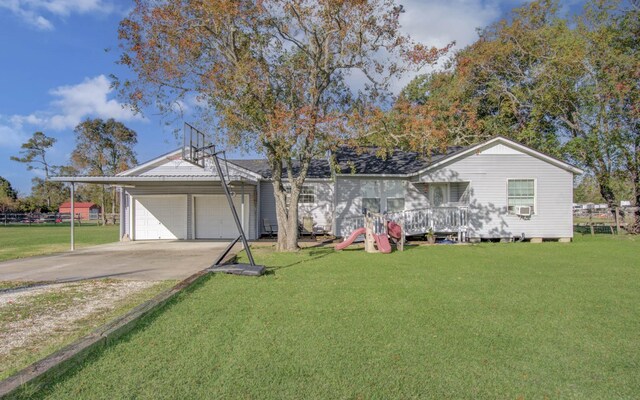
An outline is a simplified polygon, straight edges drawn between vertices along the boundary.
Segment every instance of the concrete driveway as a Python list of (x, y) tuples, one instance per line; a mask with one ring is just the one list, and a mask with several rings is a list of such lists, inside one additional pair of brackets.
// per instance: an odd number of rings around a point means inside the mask
[[(183, 279), (211, 265), (216, 257), (225, 249), (229, 242), (177, 241), (137, 241), (135, 242), (122, 242), (86, 248), (71, 252), (0, 262), (0, 281), (64, 281), (86, 279), (108, 278), (138, 280), (154, 280)], [(242, 248), (237, 244), (235, 250)]]

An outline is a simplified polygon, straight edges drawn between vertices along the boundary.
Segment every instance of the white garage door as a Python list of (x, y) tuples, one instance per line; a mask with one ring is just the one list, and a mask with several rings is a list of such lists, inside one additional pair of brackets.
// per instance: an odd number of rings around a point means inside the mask
[(165, 239), (187, 239), (187, 198), (185, 194), (179, 196), (140, 196), (135, 199), (134, 211), (135, 215), (134, 222), (134, 240), (140, 240)]
[[(225, 195), (204, 195), (202, 196), (194, 196), (194, 203), (195, 238), (200, 239), (223, 239), (236, 238), (239, 234)], [(249, 195), (244, 195), (244, 222), (243, 226), (246, 236), (251, 237), (250, 232), (248, 232), (250, 207), (249, 202)], [(239, 218), (242, 220), (242, 195), (236, 195), (233, 199)]]

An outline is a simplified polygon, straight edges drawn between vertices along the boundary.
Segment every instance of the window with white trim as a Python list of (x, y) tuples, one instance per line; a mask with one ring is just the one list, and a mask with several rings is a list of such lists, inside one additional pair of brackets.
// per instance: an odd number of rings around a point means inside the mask
[(404, 211), (405, 205), (405, 199), (403, 198), (387, 198), (387, 211), (389, 212), (393, 212)]
[[(315, 204), (315, 185), (304, 185), (300, 188), (300, 192), (298, 200), (298, 204)], [(288, 208), (290, 203), (290, 199), (291, 187), (289, 184), (285, 184), (284, 186), (286, 193), (286, 203)]]
[(315, 204), (315, 187), (311, 185), (303, 185), (300, 192), (299, 199), (299, 204)]
[(375, 180), (362, 180), (361, 184), (362, 208), (372, 212), (378, 213), (381, 211), (380, 202), (380, 182)]
[(384, 188), (386, 199), (386, 211), (391, 212), (403, 211), (405, 207), (405, 186), (404, 181), (398, 180), (389, 180), (384, 182)]
[(535, 179), (509, 179), (507, 188), (508, 194), (508, 211), (513, 214), (516, 213), (516, 207), (531, 207), (531, 215), (535, 212)]

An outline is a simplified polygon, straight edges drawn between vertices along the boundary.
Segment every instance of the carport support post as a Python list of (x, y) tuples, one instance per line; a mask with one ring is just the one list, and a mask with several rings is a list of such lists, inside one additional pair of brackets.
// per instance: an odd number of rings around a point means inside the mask
[(243, 230), (247, 228), (244, 226), (245, 222), (245, 196), (244, 185), (244, 181), (242, 178), (241, 183), (241, 224), (243, 228)]
[(71, 194), (70, 209), (71, 216), (70, 225), (70, 250), (73, 251), (75, 250), (74, 231), (74, 225), (75, 203), (74, 199), (75, 191), (75, 183), (71, 181), (71, 187), (70, 196)]

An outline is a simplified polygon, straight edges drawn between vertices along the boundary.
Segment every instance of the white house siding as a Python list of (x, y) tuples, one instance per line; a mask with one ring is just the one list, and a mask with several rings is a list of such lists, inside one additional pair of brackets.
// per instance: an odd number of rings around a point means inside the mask
[[(299, 204), (299, 218), (306, 216), (311, 216), (317, 225), (325, 227), (331, 226), (333, 231), (333, 208), (334, 186), (333, 181), (325, 180), (306, 180), (304, 186), (314, 186), (315, 199), (315, 203), (311, 204)], [(277, 220), (273, 185), (273, 181), (260, 181), (260, 194), (261, 198), (260, 211), (261, 215), (259, 221), (261, 234), (265, 234), (264, 227), (262, 221), (267, 220), (269, 224), (273, 225), (277, 224)]]
[(428, 207), (428, 201), (424, 194), (419, 189), (406, 179), (400, 178), (388, 178), (360, 177), (355, 176), (338, 176), (336, 179), (336, 205), (335, 209), (336, 231), (336, 236), (344, 236), (349, 234), (348, 230), (352, 229), (351, 224), (346, 220), (351, 220), (362, 215), (362, 201), (363, 185), (365, 181), (375, 180), (379, 182), (380, 200), (380, 208), (383, 212), (388, 209), (387, 204), (387, 198), (390, 193), (386, 190), (392, 185), (396, 185), (396, 182), (400, 182), (403, 187), (403, 195), (405, 202), (405, 210)]
[(320, 226), (333, 228), (333, 200), (334, 194), (332, 181), (306, 181), (305, 185), (313, 186), (315, 195), (315, 203), (311, 204), (299, 204), (299, 216), (302, 220), (302, 217), (309, 216), (313, 218), (314, 223)]
[[(218, 183), (211, 182), (194, 185), (180, 185), (179, 183), (159, 185), (148, 185), (135, 187), (135, 188), (126, 188), (127, 200), (123, 208), (125, 215), (126, 233), (130, 232), (131, 223), (130, 218), (131, 218), (130, 205), (132, 204), (131, 197), (149, 195), (171, 195), (182, 194), (187, 196), (187, 239), (193, 239), (194, 230), (193, 227), (193, 195), (200, 195), (215, 194), (224, 195), (223, 187)], [(256, 186), (249, 184), (244, 184), (244, 193), (246, 197), (246, 202), (249, 206), (249, 228), (245, 233), (249, 239), (257, 239), (257, 221)], [(242, 194), (241, 186), (236, 184), (232, 189), (238, 197)], [(237, 210), (239, 214), (241, 210)]]
[(405, 200), (405, 209), (408, 210), (417, 209), (421, 209), (429, 207), (429, 201), (427, 195), (424, 191), (424, 185), (415, 185), (411, 182), (407, 182), (407, 190)]
[[(524, 233), (526, 237), (559, 238), (573, 236), (572, 219), (573, 173), (524, 153), (514, 154), (504, 151), (496, 151), (470, 155), (465, 158), (446, 164), (435, 170), (422, 174), (418, 179), (423, 182), (470, 182), (469, 227), (469, 237), (492, 238), (519, 236)], [(536, 185), (535, 193), (536, 197), (535, 214), (528, 219), (508, 214), (507, 209), (507, 179), (535, 179)]]

